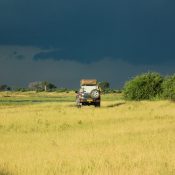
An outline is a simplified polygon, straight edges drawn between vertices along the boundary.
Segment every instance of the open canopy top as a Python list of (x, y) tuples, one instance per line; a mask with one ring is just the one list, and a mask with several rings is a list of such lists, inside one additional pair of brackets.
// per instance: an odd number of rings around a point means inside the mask
[(85, 86), (88, 85), (86, 86), (91, 85), (97, 85), (97, 80), (95, 79), (83, 79), (80, 81), (80, 85), (83, 86), (83, 85)]

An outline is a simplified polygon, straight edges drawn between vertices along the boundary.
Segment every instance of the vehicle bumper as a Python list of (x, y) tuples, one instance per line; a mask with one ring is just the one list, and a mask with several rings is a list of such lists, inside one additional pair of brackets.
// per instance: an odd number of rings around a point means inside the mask
[(80, 102), (83, 103), (95, 103), (93, 102), (97, 103), (95, 102), (100, 102), (100, 99), (80, 99)]

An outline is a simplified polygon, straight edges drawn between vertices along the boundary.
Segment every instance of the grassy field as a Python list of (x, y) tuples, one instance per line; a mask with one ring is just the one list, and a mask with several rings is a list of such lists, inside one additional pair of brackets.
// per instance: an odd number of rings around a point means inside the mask
[(67, 93), (38, 93), (33, 92), (29, 93), (0, 93), (0, 175), (175, 175), (175, 103), (167, 101), (161, 101), (125, 102), (120, 95), (116, 94), (102, 95), (102, 108), (96, 108), (92, 106), (79, 109), (74, 106), (75, 95), (73, 92)]

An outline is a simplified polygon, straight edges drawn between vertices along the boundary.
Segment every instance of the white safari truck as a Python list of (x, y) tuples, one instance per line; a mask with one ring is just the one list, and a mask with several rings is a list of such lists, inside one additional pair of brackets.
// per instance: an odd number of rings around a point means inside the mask
[(76, 91), (77, 95), (76, 96), (76, 103), (77, 107), (81, 107), (83, 105), (94, 105), (96, 107), (100, 107), (101, 98), (100, 95), (100, 88), (99, 88), (97, 80), (93, 79), (82, 79), (80, 82), (80, 87), (79, 91)]

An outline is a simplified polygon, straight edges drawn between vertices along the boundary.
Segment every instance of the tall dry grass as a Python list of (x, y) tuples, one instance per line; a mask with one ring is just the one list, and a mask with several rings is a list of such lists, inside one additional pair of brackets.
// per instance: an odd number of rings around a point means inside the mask
[(71, 103), (45, 103), (41, 104), (17, 106), (18, 105), (0, 106), (0, 175), (79, 175), (142, 175), (175, 175), (175, 104), (167, 101), (145, 102), (128, 102), (124, 103), (107, 101), (102, 103), (102, 108), (86, 107), (78, 109)]

